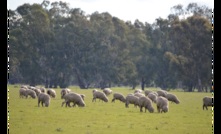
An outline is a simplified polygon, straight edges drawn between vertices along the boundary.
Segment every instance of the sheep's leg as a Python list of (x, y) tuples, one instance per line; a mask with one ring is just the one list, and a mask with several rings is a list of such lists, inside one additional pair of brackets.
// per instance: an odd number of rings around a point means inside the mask
[(38, 99), (38, 106), (39, 108), (40, 101)]
[(203, 111), (205, 106), (203, 103)]
[(43, 108), (43, 101), (41, 101), (42, 106)]
[(125, 106), (127, 108), (129, 108), (129, 105), (126, 101)]
[(114, 99), (113, 97), (112, 102), (115, 102), (115, 98)]
[(140, 112), (143, 112), (142, 107), (141, 105), (140, 108)]
[(158, 113), (160, 113), (160, 109), (158, 105), (157, 107)]
[(206, 108), (206, 110), (208, 110), (207, 106), (205, 106)]

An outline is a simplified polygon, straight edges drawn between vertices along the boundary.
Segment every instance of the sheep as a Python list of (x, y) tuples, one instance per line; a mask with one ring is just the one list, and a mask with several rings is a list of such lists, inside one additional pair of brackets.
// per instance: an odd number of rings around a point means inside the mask
[(93, 89), (92, 92), (93, 93), (99, 90), (96, 89)]
[(37, 88), (34, 89), (34, 90), (37, 96), (41, 93), (41, 90)]
[(145, 109), (145, 113), (147, 108), (149, 112), (152, 113), (154, 112), (154, 109), (152, 105), (152, 101), (147, 97), (145, 96), (141, 96), (143, 97), (140, 97), (138, 101), (140, 109), (140, 112), (143, 112), (142, 108), (144, 107)]
[(28, 89), (27, 88), (26, 93), (27, 94), (26, 99), (29, 95), (30, 96), (34, 99), (38, 96), (36, 95), (35, 91)]
[(108, 99), (106, 95), (105, 94), (105, 93), (99, 91), (95, 91), (93, 94), (93, 97), (92, 102), (94, 102), (95, 101), (96, 103), (96, 98), (97, 98), (104, 101), (104, 102), (108, 102)]
[(157, 92), (158, 96), (166, 97), (167, 91), (162, 90), (158, 90)]
[(203, 111), (205, 107), (207, 111), (208, 110), (207, 106), (213, 106), (213, 97), (205, 96), (203, 99)]
[(115, 102), (115, 100), (118, 100), (125, 103), (126, 100), (124, 96), (120, 93), (114, 93), (113, 96), (112, 102)]
[(20, 87), (19, 94), (20, 98), (26, 97), (27, 99), (27, 95), (26, 91), (27, 89), (22, 87), (21, 89)]
[(128, 95), (127, 97), (126, 95), (125, 107), (128, 108), (129, 108), (129, 104), (134, 104), (134, 108), (135, 107), (139, 106), (138, 99), (139, 101), (139, 97), (132, 95)]
[[(50, 96), (48, 94), (44, 93), (40, 93), (38, 96), (38, 108), (40, 103), (42, 104), (42, 106), (43, 108), (45, 104), (45, 107), (49, 107), (50, 101)], [(44, 105), (43, 106), (43, 104), (44, 104)]]
[(140, 98), (140, 97), (145, 96), (145, 95), (139, 92), (135, 93), (134, 92), (134, 96), (136, 96)]
[(153, 93), (155, 92), (152, 92), (150, 93), (146, 96), (152, 100), (152, 102), (156, 103), (157, 96), (155, 96), (157, 95)]
[(156, 101), (158, 113), (162, 112), (160, 113), (164, 112), (165, 113), (169, 111), (169, 105), (168, 101), (165, 97), (159, 96)]
[(47, 93), (50, 97), (55, 98), (56, 96), (56, 91), (52, 89), (48, 89), (47, 92)]
[(84, 94), (80, 94), (80, 95), (84, 101), (85, 95)]
[(61, 93), (61, 99), (63, 99), (63, 97), (66, 93), (67, 94), (71, 92), (71, 90), (67, 88), (63, 89), (62, 89), (60, 93)]
[(77, 105), (76, 104), (80, 107), (85, 107), (85, 103), (81, 96), (79, 94), (71, 92), (71, 93), (66, 94), (62, 97), (66, 100), (63, 102), (62, 101), (62, 105), (63, 107), (64, 103), (66, 103), (66, 107), (69, 106), (70, 108), (70, 103), (72, 102), (75, 104), (73, 106)]
[(22, 88), (28, 89), (28, 86), (26, 85), (21, 85), (21, 89)]
[(140, 93), (144, 92), (140, 89), (136, 89), (134, 92), (134, 94), (136, 93)]
[(176, 95), (169, 93), (166, 95), (166, 99), (167, 97), (168, 101), (175, 102), (177, 104), (181, 103), (180, 102)]
[(104, 88), (103, 91), (107, 97), (108, 96), (112, 93), (112, 90), (109, 88)]
[(146, 90), (144, 92), (145, 96), (146, 96), (150, 93), (154, 91)]
[(46, 89), (42, 87), (40, 87), (40, 89), (42, 93), (46, 93)]

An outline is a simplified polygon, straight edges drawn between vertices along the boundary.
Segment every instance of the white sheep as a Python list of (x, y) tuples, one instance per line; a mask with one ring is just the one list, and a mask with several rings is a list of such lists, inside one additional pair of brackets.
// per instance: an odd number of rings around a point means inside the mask
[(27, 99), (27, 95), (26, 91), (27, 89), (23, 87), (21, 89), (20, 87), (19, 94), (20, 98), (26, 97)]
[(46, 89), (43, 87), (38, 88), (40, 89), (42, 93), (46, 93)]
[(165, 113), (169, 111), (169, 105), (168, 101), (165, 97), (159, 96), (156, 101), (158, 113), (162, 112), (160, 113), (164, 112), (165, 112)]
[(210, 106), (213, 106), (213, 97), (205, 96), (203, 99), (203, 111), (205, 107), (206, 109), (207, 110), (209, 109), (206, 107)]
[(105, 93), (99, 91), (95, 91), (93, 94), (93, 97), (92, 102), (94, 102), (95, 100), (95, 103), (97, 98), (104, 101), (104, 102), (108, 102), (108, 99), (106, 95), (105, 94)]
[(63, 97), (66, 93), (67, 94), (71, 92), (71, 90), (67, 88), (63, 88), (65, 89), (62, 89), (60, 93), (61, 95), (61, 99), (63, 99)]
[(167, 91), (162, 90), (158, 90), (157, 92), (158, 96), (166, 97), (167, 93)]
[(156, 103), (157, 96), (155, 96), (157, 95), (153, 93), (155, 92), (152, 92), (150, 93), (146, 96), (152, 100), (152, 102)]
[(126, 96), (125, 100), (126, 99), (125, 103), (125, 107), (128, 108), (129, 108), (129, 104), (134, 104), (134, 108), (135, 107), (139, 106), (138, 99), (139, 101), (139, 97), (133, 95), (130, 95)]
[(167, 92), (166, 97), (168, 100), (168, 101), (175, 102), (177, 104), (181, 103), (180, 102), (176, 95), (169, 93), (168, 94)]
[(115, 102), (115, 100), (118, 100), (125, 103), (126, 100), (124, 96), (120, 93), (114, 93), (113, 96), (112, 102)]
[(155, 112), (154, 111), (154, 109), (152, 105), (152, 101), (147, 97), (145, 96), (141, 96), (143, 97), (140, 97), (138, 101), (140, 109), (140, 112), (143, 112), (142, 108), (144, 107), (145, 109), (145, 113), (146, 111), (146, 109), (151, 113)]
[[(42, 108), (45, 104), (45, 107), (49, 107), (50, 101), (50, 96), (48, 94), (44, 93), (40, 93), (38, 96), (38, 108), (40, 103), (42, 104)], [(43, 106), (43, 104), (44, 104), (44, 105)]]
[(34, 89), (34, 90), (37, 96), (41, 93), (41, 90), (37, 88)]
[(140, 98), (141, 97), (145, 96), (145, 95), (139, 92), (135, 93), (134, 92), (134, 96), (136, 96)]
[(56, 91), (52, 89), (48, 89), (47, 92), (47, 93), (50, 97), (55, 98), (56, 96)]
[(103, 91), (107, 97), (108, 96), (112, 93), (112, 90), (109, 88), (104, 88)]
[(64, 104), (65, 103), (66, 103), (66, 107), (69, 106), (70, 108), (70, 103), (72, 102), (75, 104), (72, 106), (78, 105), (80, 107), (85, 107), (85, 103), (80, 94), (75, 93), (71, 92), (72, 93), (69, 93), (63, 96), (63, 100), (64, 98), (65, 100), (66, 101), (62, 102), (62, 107)]
[(146, 90), (144, 92), (145, 96), (146, 96), (150, 93), (154, 91)]
[(136, 89), (134, 92), (134, 94), (136, 93), (140, 93), (144, 92), (140, 89)]
[(28, 89), (24, 92), (26, 92), (26, 98), (29, 96), (34, 99), (38, 96), (36, 95), (35, 91)]

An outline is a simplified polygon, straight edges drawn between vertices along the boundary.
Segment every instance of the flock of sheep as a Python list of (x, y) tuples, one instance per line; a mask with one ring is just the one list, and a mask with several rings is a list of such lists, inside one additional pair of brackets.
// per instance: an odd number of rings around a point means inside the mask
[[(136, 107), (138, 106), (140, 108), (140, 112), (143, 112), (143, 108), (151, 113), (153, 113), (154, 112), (153, 103), (155, 103), (157, 107), (157, 111), (160, 113), (164, 112), (165, 113), (169, 111), (169, 102), (179, 104), (180, 102), (177, 96), (173, 94), (163, 90), (153, 91), (147, 90), (143, 91), (139, 89), (137, 89), (132, 93), (128, 94), (126, 97), (122, 94), (117, 92), (113, 93), (113, 97), (112, 102), (115, 102), (115, 100), (118, 100), (124, 103), (126, 108), (128, 108), (129, 104), (133, 104), (135, 108)], [(39, 108), (41, 102), (42, 107), (43, 106), (48, 107), (50, 103), (50, 98), (55, 98), (56, 94), (55, 90), (51, 89), (46, 89), (42, 87), (35, 87), (22, 85), (19, 91), (19, 94), (20, 98), (24, 98), (22, 97), (28, 98), (29, 95), (32, 99), (38, 98), (38, 106)], [(61, 93), (61, 99), (65, 99), (64, 100), (61, 105), (62, 106), (65, 104), (66, 107), (71, 107), (70, 103), (73, 103), (73, 107), (77, 105), (79, 107), (85, 107), (86, 105), (84, 101), (85, 95), (72, 92), (70, 89), (66, 88), (61, 90), (60, 95)], [(92, 102), (96, 102), (96, 99), (98, 99), (105, 102), (108, 102), (108, 97), (111, 93), (112, 95), (112, 90), (110, 88), (106, 88), (101, 91), (100, 91), (96, 89), (92, 90), (93, 98), (92, 97)], [(203, 98), (203, 111), (205, 107), (208, 110), (207, 106), (213, 106), (213, 98), (207, 96)]]

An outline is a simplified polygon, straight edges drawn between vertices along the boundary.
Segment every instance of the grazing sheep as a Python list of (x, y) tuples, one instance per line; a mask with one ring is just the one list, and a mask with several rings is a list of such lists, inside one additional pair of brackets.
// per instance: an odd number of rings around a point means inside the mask
[(63, 99), (63, 97), (66, 93), (67, 94), (71, 92), (71, 90), (67, 88), (63, 88), (65, 89), (62, 89), (60, 93), (61, 95), (61, 99)]
[(84, 94), (80, 94), (80, 95), (84, 101), (85, 95)]
[(158, 96), (158, 93), (156, 92), (151, 92), (154, 94), (157, 96)]
[(140, 109), (140, 112), (143, 112), (142, 108), (144, 107), (145, 108), (145, 112), (146, 112), (146, 108), (150, 113), (153, 113), (154, 112), (154, 108), (153, 108), (151, 100), (147, 97), (145, 96), (141, 96), (143, 97), (140, 97), (138, 101)]
[(77, 105), (76, 104), (80, 107), (85, 107), (85, 103), (81, 96), (82, 95), (80, 95), (76, 93), (70, 92), (72, 93), (69, 93), (63, 96), (63, 97), (65, 100), (66, 101), (62, 102), (62, 107), (64, 104), (65, 103), (66, 103), (66, 107), (69, 106), (70, 108), (70, 103), (72, 102), (75, 104), (73, 106)]
[(175, 102), (177, 104), (181, 103), (180, 102), (176, 95), (169, 93), (166, 95), (166, 99), (167, 97), (168, 101)]
[[(49, 107), (50, 101), (50, 96), (48, 94), (44, 93), (40, 93), (38, 96), (38, 108), (40, 103), (42, 104), (42, 108), (45, 104), (45, 107)], [(43, 106), (43, 104), (44, 104), (44, 105)]]
[(150, 93), (154, 91), (146, 90), (144, 92), (145, 96), (146, 96)]
[(96, 103), (96, 98), (97, 98), (104, 101), (104, 102), (108, 102), (108, 99), (106, 95), (105, 94), (105, 93), (99, 91), (95, 91), (93, 94), (93, 97), (92, 102), (94, 102), (95, 101)]
[(135, 95), (133, 93), (129, 93), (128, 95)]
[(40, 89), (42, 93), (46, 93), (46, 89), (42, 87), (40, 87)]
[(56, 96), (56, 91), (52, 89), (48, 89), (47, 92), (47, 93), (50, 97), (55, 98)]
[(34, 90), (37, 96), (41, 93), (41, 90), (37, 88), (34, 89)]
[(20, 88), (19, 93), (20, 98), (26, 97), (27, 98), (28, 94), (27, 96), (26, 90), (28, 89), (24, 88)]
[(139, 97), (132, 95), (128, 95), (127, 97), (126, 95), (125, 107), (128, 108), (129, 108), (129, 104), (134, 104), (134, 108), (135, 107), (139, 106), (138, 99), (139, 101)]
[(114, 93), (113, 96), (112, 102), (115, 102), (115, 100), (118, 100), (125, 103), (126, 100), (124, 96), (120, 93)]
[(135, 93), (134, 92), (134, 96), (136, 96), (140, 98), (141, 97), (145, 96), (145, 95), (139, 92)]
[(140, 93), (144, 92), (140, 89), (136, 89), (134, 92), (134, 94), (136, 93)]
[(96, 89), (93, 89), (92, 92), (93, 93), (99, 90)]
[(156, 101), (158, 113), (159, 113), (162, 112), (160, 113), (164, 112), (165, 113), (169, 111), (169, 105), (168, 101), (165, 97), (159, 96), (161, 97), (158, 97)]
[(156, 97), (156, 93), (155, 95), (152, 91), (152, 93), (150, 93), (146, 96), (152, 100), (152, 102), (156, 103), (157, 95)]
[(38, 96), (36, 95), (35, 91), (28, 89), (26, 91), (27, 97), (26, 98), (29, 96), (34, 99)]
[(205, 96), (203, 99), (203, 111), (205, 106), (206, 110), (208, 110), (207, 106), (213, 106), (213, 97), (211, 97)]
[(28, 86), (26, 85), (21, 85), (21, 89), (22, 88), (28, 89)]
[(109, 88), (104, 88), (103, 91), (107, 97), (108, 96), (112, 93), (112, 90)]
[(167, 91), (162, 90), (158, 90), (157, 92), (158, 96), (166, 97)]

